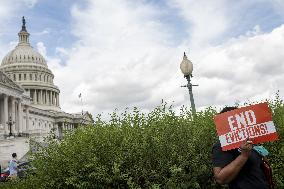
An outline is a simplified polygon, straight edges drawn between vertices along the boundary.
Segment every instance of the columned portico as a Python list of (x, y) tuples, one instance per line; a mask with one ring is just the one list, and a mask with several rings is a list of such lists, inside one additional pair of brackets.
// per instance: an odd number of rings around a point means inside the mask
[[(22, 133), (23, 131), (23, 114), (22, 103), (22, 99), (17, 96), (13, 96), (12, 94), (0, 93), (0, 126), (1, 124), (0, 131), (0, 135), (2, 132), (2, 135), (9, 136), (10, 134), (10, 130), (11, 128), (11, 133), (16, 136), (17, 135)], [(13, 123), (12, 124), (10, 129), (9, 123)]]

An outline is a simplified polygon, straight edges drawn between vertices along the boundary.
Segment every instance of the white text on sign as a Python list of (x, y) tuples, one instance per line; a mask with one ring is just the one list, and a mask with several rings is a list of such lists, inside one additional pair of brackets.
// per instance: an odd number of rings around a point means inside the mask
[(257, 120), (254, 111), (250, 110), (243, 112), (228, 117), (228, 123), (230, 127), (231, 131), (223, 135), (219, 136), (220, 140), (226, 145), (236, 143), (244, 140), (248, 138), (253, 138), (269, 134), (275, 132), (275, 128), (273, 122), (271, 121), (257, 124)]

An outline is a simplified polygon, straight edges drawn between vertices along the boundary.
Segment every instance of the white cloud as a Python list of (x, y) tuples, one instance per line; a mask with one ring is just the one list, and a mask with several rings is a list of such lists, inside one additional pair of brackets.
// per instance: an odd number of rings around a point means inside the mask
[[(264, 33), (256, 23), (254, 28), (244, 32), (241, 36), (227, 40), (221, 37), (233, 26), (232, 22), (237, 20), (236, 13), (229, 12), (227, 1), (218, 0), (214, 1), (196, 1), (168, 0), (167, 5), (175, 10), (179, 16), (183, 19), (187, 34), (180, 43), (171, 43), (175, 39), (175, 35), (162, 20), (165, 12), (158, 7), (142, 1), (135, 1), (119, 0), (115, 1), (105, 0), (88, 0), (86, 6), (81, 7), (74, 5), (71, 10), (72, 20), (72, 32), (78, 39), (70, 48), (56, 47), (56, 57), (46, 57), (49, 67), (55, 75), (55, 84), (59, 86), (61, 91), (60, 97), (63, 110), (70, 112), (81, 112), (82, 105), (78, 96), (82, 92), (84, 110), (88, 110), (93, 113), (111, 112), (116, 108), (121, 109), (128, 107), (138, 106), (145, 111), (159, 105), (162, 99), (177, 106), (190, 104), (188, 90), (179, 86), (186, 83), (179, 70), (179, 66), (184, 50), (190, 49), (188, 56), (194, 64), (194, 77), (191, 83), (200, 85), (193, 89), (197, 107), (203, 107), (213, 105), (219, 107), (225, 104), (231, 104), (248, 100), (252, 101), (273, 96), (277, 90), (283, 91), (283, 74), (284, 68), (282, 64), (284, 56), (282, 52), (284, 41), (284, 26), (280, 26), (269, 32)], [(37, 48), (45, 57), (47, 53), (43, 42), (38, 42)], [(217, 45), (211, 42), (222, 38)], [(246, 1), (242, 2), (244, 7)]]
[[(193, 89), (197, 107), (230, 104), (273, 96), (278, 89), (282, 92), (283, 67), (281, 63), (284, 57), (282, 51), (284, 30), (282, 26), (268, 33), (263, 33), (258, 25), (237, 38), (230, 39), (216, 46), (209, 42), (221, 36), (230, 27), (225, 8), (224, 1), (217, 1), (213, 4), (209, 3), (208, 7), (204, 7), (202, 2), (187, 4), (188, 1), (175, 1), (170, 6), (178, 7), (179, 12), (187, 21), (189, 31), (188, 38), (175, 46), (170, 45), (171, 35), (161, 21), (156, 17), (161, 16), (162, 12), (147, 4), (137, 3), (131, 3), (122, 0), (113, 2), (103, 1), (89, 1), (89, 5), (83, 9), (76, 6), (72, 8), (73, 24), (73, 32), (80, 40), (69, 49), (57, 48), (57, 54), (67, 57), (65, 66), (60, 66), (57, 60), (54, 69), (56, 81), (61, 89), (62, 106), (64, 110), (81, 111), (81, 104), (77, 94), (83, 93), (83, 108), (95, 113), (112, 111), (116, 108), (120, 109), (137, 106), (144, 110), (151, 109), (159, 104), (163, 99), (178, 106), (185, 104), (189, 106), (189, 96), (186, 89), (179, 86), (186, 83), (179, 70), (179, 65), (184, 50), (189, 48), (188, 44), (191, 44), (189, 57), (194, 65), (194, 74), (193, 83), (200, 85)], [(217, 26), (209, 29), (205, 24)], [(191, 14), (185, 11), (189, 6)], [(204, 16), (199, 17), (195, 13)]]
[(39, 32), (31, 33), (31, 35), (36, 35), (40, 36), (45, 35), (50, 33), (50, 29), (49, 28), (45, 28), (43, 31)]
[(35, 45), (37, 46), (37, 51), (46, 58), (47, 57), (46, 54), (47, 53), (46, 48), (43, 42), (39, 42)]
[(205, 0), (201, 0), (197, 1), (193, 0), (169, 0), (167, 4), (171, 7), (175, 7), (180, 15), (188, 24), (187, 31), (190, 37), (191, 48), (203, 47), (207, 45), (215, 39), (219, 37), (228, 29), (231, 17), (229, 17), (227, 12), (228, 8), (225, 0), (220, 0), (211, 1)]
[[(159, 21), (154, 19), (160, 12), (147, 4), (135, 3), (129, 3), (129, 1), (118, 1), (110, 3), (107, 1), (90, 1), (86, 9), (82, 10), (75, 6), (73, 7), (72, 12), (74, 19), (74, 34), (81, 39), (69, 52), (69, 56), (66, 66), (60, 68), (56, 76), (56, 80), (61, 88), (62, 94), (62, 98), (66, 100), (62, 105), (65, 110), (72, 109), (77, 112), (81, 109), (77, 94), (82, 93), (84, 97), (83, 102), (89, 106), (91, 112), (111, 111), (117, 108), (121, 108), (137, 106), (144, 108), (151, 108), (159, 104), (163, 98), (171, 101), (175, 99), (171, 87), (178, 89), (181, 83), (172, 82), (174, 78), (183, 78), (179, 73), (179, 63), (182, 57), (183, 48), (171, 47), (168, 43), (169, 37), (168, 33), (163, 32), (163, 26)], [(172, 70), (171, 75), (167, 70)]]
[(282, 62), (284, 59), (284, 54), (281, 49), (284, 48), (284, 24), (271, 32), (252, 36), (241, 36), (238, 38), (216, 47), (212, 47), (206, 56), (197, 60), (200, 65), (198, 72), (200, 76), (199, 82), (203, 89), (198, 88), (196, 95), (197, 96), (204, 100), (198, 105), (217, 104), (228, 104), (237, 100), (244, 101), (254, 99), (261, 99), (273, 97), (278, 90), (283, 91), (284, 87), (280, 84), (284, 82), (284, 67)]
[(39, 1), (37, 0), (23, 0), (23, 1), (27, 7), (31, 8), (35, 6), (34, 5)]

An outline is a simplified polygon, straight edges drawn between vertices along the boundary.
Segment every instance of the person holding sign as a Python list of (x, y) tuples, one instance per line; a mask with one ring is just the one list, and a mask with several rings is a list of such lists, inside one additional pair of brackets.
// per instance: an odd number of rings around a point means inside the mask
[[(223, 130), (219, 128), (219, 141), (214, 145), (212, 149), (212, 153), (213, 173), (216, 181), (220, 184), (228, 184), (230, 189), (271, 189), (270, 185), (262, 168), (263, 162), (263, 158), (260, 152), (265, 151), (262, 153), (267, 155), (268, 152), (260, 146), (255, 151), (253, 143), (255, 139), (250, 137), (250, 128), (257, 128), (257, 124), (247, 127), (242, 127), (242, 125), (237, 123), (238, 119), (233, 119), (231, 115), (246, 115), (245, 113), (239, 114), (240, 110), (235, 107), (226, 107), (221, 111), (219, 115), (214, 118), (215, 123), (216, 127), (221, 125), (219, 118), (221, 114), (225, 113), (228, 124), (225, 125), (229, 127)], [(255, 117), (253, 117), (251, 111), (249, 116), (251, 122), (255, 121)], [(237, 140), (244, 136), (246, 136), (246, 140)], [(250, 123), (248, 121), (245, 122), (240, 119), (244, 124)], [(232, 126), (238, 128), (239, 130), (236, 129), (232, 130)], [(229, 135), (229, 140), (226, 139), (225, 135)], [(235, 133), (231, 135), (236, 138), (231, 137), (230, 133)], [(248, 134), (244, 132), (248, 130)], [(227, 129), (229, 131), (224, 132)], [(217, 130), (218, 133), (218, 127)], [(238, 144), (239, 148), (237, 146)]]

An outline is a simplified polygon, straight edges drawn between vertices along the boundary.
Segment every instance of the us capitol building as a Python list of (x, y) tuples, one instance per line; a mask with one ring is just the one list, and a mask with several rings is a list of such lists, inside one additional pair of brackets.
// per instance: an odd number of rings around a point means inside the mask
[(54, 75), (47, 65), (46, 61), (43, 56), (33, 49), (29, 42), (29, 34), (26, 28), (26, 23), (23, 16), (21, 31), (18, 33), (19, 41), (16, 47), (3, 58), (0, 68), (0, 154), (1, 152), (1, 141), (9, 140), (11, 135), (17, 138), (27, 138), (35, 136), (46, 136), (52, 129), (59, 138), (63, 136), (64, 130), (71, 130), (75, 129), (81, 125), (91, 123), (91, 119), (88, 112), (83, 112), (76, 114), (70, 114), (61, 110), (60, 105), (60, 100), (59, 96), (60, 92), (59, 88), (53, 83)]

